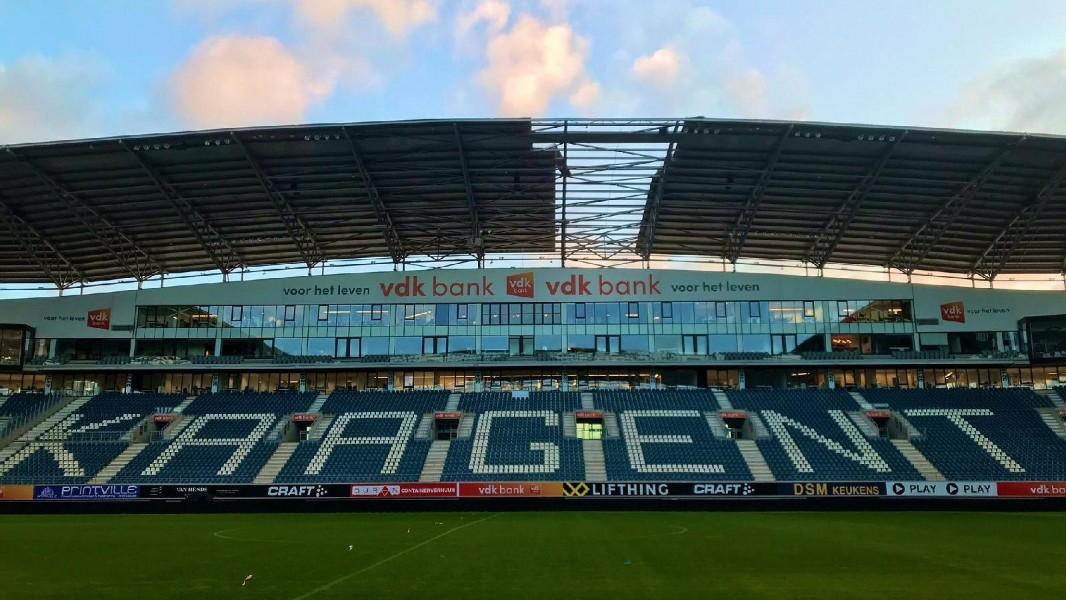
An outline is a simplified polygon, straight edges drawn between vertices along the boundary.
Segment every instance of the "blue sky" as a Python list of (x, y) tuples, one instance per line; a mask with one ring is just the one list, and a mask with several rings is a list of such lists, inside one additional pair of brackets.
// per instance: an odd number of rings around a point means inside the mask
[(0, 0), (0, 143), (197, 128), (289, 123), (469, 116), (685, 116), (779, 118), (1066, 133), (1066, 3), (1059, 1), (836, 2), (649, 0), (109, 0), (93, 2)]

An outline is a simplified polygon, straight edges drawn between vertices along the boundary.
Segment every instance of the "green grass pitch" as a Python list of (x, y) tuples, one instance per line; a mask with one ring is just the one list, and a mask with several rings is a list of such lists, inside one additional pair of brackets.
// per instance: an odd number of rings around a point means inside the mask
[[(667, 598), (1060, 598), (1066, 593), (1066, 513), (540, 512), (472, 513), (413, 513), (134, 515), (0, 515), (0, 599), (13, 600), (36, 598), (269, 598), (273, 599), (394, 598), (460, 599)], [(255, 578), (243, 589), (240, 581), (251, 572)]]

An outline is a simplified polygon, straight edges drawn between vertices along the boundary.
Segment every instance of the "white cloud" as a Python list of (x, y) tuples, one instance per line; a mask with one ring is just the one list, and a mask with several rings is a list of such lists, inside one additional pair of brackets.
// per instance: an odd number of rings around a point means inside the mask
[(0, 63), (0, 143), (12, 143), (84, 137), (101, 135), (102, 120), (93, 107), (91, 93), (101, 82), (104, 69), (95, 58), (74, 54), (56, 58), (33, 56), (25, 57), (8, 64)]
[(601, 94), (601, 88), (599, 84), (594, 81), (586, 79), (576, 87), (569, 97), (570, 104), (575, 108), (583, 112), (589, 112), (597, 106), (600, 100)]
[(741, 116), (758, 116), (766, 113), (769, 90), (769, 86), (766, 76), (759, 70), (753, 67), (749, 67), (725, 77), (721, 84), (725, 94)]
[(754, 63), (745, 51), (740, 30), (730, 21), (711, 9), (688, 0), (660, 0), (655, 9), (637, 23), (623, 20), (618, 23), (617, 45), (621, 49), (613, 56), (613, 64), (622, 76), (606, 83), (614, 89), (612, 96), (627, 95), (633, 99), (629, 109), (639, 113), (701, 114), (710, 116), (780, 118), (806, 113), (806, 86), (801, 72), (784, 64), (767, 67)]
[(207, 39), (197, 46), (186, 61), (172, 73), (167, 86), (176, 112), (183, 122), (194, 127), (226, 127), (301, 122), (309, 108), (332, 93), (336, 80), (336, 73), (325, 76), (316, 73), (274, 38), (262, 36), (220, 36)]
[(1062, 49), (1050, 55), (1011, 62), (975, 80), (964, 89), (948, 120), (954, 125), (971, 128), (1066, 134), (1066, 49)]
[(399, 38), (405, 37), (414, 29), (435, 20), (438, 12), (436, 2), (429, 0), (296, 0), (295, 9), (298, 16), (320, 33), (333, 36), (342, 34), (347, 28), (349, 14), (354, 11), (367, 10), (373, 13), (381, 22), (392, 36)]
[(482, 0), (471, 10), (459, 13), (455, 24), (456, 37), (461, 39), (467, 36), (476, 27), (483, 23), (490, 33), (496, 33), (506, 28), (511, 12), (511, 6), (502, 0)]
[(680, 53), (672, 47), (663, 47), (648, 55), (638, 57), (633, 63), (631, 70), (634, 77), (639, 81), (647, 85), (669, 86), (675, 83), (678, 77), (683, 59)]
[(509, 116), (530, 116), (543, 114), (554, 98), (560, 95), (568, 95), (580, 102), (590, 102), (596, 94), (591, 81), (585, 70), (589, 44), (586, 39), (576, 34), (568, 23), (548, 24), (530, 15), (522, 15), (510, 30), (498, 33), (490, 38), (486, 49), (487, 65), (479, 74), (480, 82), (498, 99), (498, 113)]

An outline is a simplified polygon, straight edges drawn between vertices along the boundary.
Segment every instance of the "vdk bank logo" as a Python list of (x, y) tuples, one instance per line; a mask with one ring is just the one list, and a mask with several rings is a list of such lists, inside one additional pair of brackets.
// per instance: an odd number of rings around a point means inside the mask
[(527, 298), (532, 298), (534, 294), (535, 281), (533, 272), (525, 272), (507, 276), (506, 281), (506, 295)]
[(88, 327), (106, 330), (110, 330), (111, 309), (107, 308), (108, 309), (98, 309), (88, 311), (86, 322)]
[(965, 315), (964, 304), (961, 302), (953, 302), (940, 305), (941, 320), (961, 323), (965, 323)]

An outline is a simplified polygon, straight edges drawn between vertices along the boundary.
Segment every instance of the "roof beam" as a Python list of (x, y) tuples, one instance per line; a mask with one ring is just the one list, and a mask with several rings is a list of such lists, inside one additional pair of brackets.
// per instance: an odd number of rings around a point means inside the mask
[(910, 274), (921, 265), (928, 253), (937, 245), (944, 234), (954, 223), (970, 201), (1011, 152), (1024, 143), (1027, 137), (1023, 135), (1002, 147), (984, 167), (962, 186), (959, 191), (945, 200), (930, 218), (913, 233), (888, 261), (888, 266), (897, 268), (904, 273)]
[(40, 180), (65, 207), (69, 214), (73, 215), (97, 241), (101, 247), (111, 253), (119, 264), (137, 281), (142, 281), (154, 275), (164, 273), (164, 268), (139, 245), (100, 214), (97, 210), (90, 206), (26, 157), (19, 154), (10, 146), (6, 151)]
[(1063, 163), (1034, 195), (1030, 202), (1020, 208), (996, 236), (971, 266), (970, 273), (984, 276), (991, 281), (1001, 272), (1046, 206), (1050, 199), (1066, 179), (1066, 163)]
[(889, 138), (889, 143), (854, 189), (830, 218), (807, 250), (804, 261), (821, 268), (828, 262), (836, 248), (864, 201), (868, 193), (888, 163), (892, 155), (909, 132), (904, 130)]
[[(641, 225), (638, 235), (636, 252), (646, 260), (650, 258), (653, 248), (658, 217), (667, 179), (667, 173), (677, 146), (677, 141), (670, 141), (659, 172), (658, 183), (650, 203), (646, 209), (646, 222)], [(672, 129), (675, 134), (681, 126), (681, 121), (675, 121)], [(610, 170), (611, 166), (605, 170)], [(661, 137), (657, 140), (662, 141)]]
[(471, 221), (471, 237), (470, 244), (473, 248), (475, 255), (480, 257), (484, 255), (484, 244), (482, 238), (483, 234), (479, 219), (478, 205), (472, 185), (466, 160), (462, 137), (458, 123), (453, 123), (454, 132), (465, 190), (465, 194)]
[(0, 196), (0, 223), (9, 231), (11, 235), (25, 250), (28, 256), (57, 287), (63, 289), (74, 283), (86, 280), (84, 274), (59, 250), (35, 228), (12, 210)]
[(307, 267), (312, 267), (325, 259), (325, 254), (312, 230), (297, 213), (286, 197), (278, 191), (257, 160), (243, 141), (237, 136), (236, 132), (231, 131), (230, 136), (243, 153), (265, 193), (277, 210), (287, 231), (294, 242), (298, 251)]
[(367, 193), (368, 198), (377, 218), (378, 224), (381, 229), (392, 260), (396, 264), (403, 262), (407, 255), (391, 217), (391, 216), (369, 174), (358, 145), (355, 140), (350, 134), (347, 127), (342, 127), (341, 130), (344, 137), (348, 142), (350, 152)]
[(790, 137), (794, 128), (794, 124), (790, 124), (781, 135), (773, 147), (762, 172), (758, 180), (748, 196), (743, 207), (737, 217), (734, 227), (730, 230), (724, 246), (722, 255), (734, 264), (742, 252), (763, 195), (779, 160), (786, 140)]
[(128, 146), (123, 140), (119, 143), (134, 159), (138, 165), (151, 180), (161, 195), (167, 199), (173, 206), (211, 260), (222, 273), (227, 274), (244, 264), (244, 260), (228, 241), (223, 237), (206, 217), (186, 198), (179, 193), (164, 177), (142, 152)]

